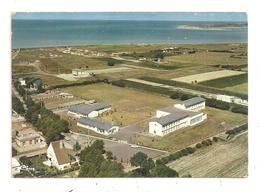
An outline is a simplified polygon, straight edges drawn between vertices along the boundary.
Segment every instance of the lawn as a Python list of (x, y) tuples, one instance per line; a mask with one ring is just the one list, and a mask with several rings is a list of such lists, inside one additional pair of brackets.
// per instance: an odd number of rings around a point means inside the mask
[(232, 53), (214, 52), (210, 52), (204, 51), (202, 52), (197, 52), (194, 54), (190, 54), (174, 56), (170, 56), (165, 58), (164, 61), (169, 62), (175, 62), (184, 63), (182, 64), (188, 63), (196, 65), (208, 65), (227, 64), (225, 63), (234, 64), (243, 64), (247, 63), (247, 58), (242, 58), (244, 59), (238, 58), (234, 58), (230, 56), (235, 55)]
[(37, 70), (32, 66), (26, 66), (16, 65), (12, 65), (12, 72), (13, 74), (22, 73), (29, 73), (34, 72)]
[(238, 92), (239, 93), (248, 94), (248, 83), (243, 83), (241, 84), (229, 87), (225, 87), (224, 89), (230, 91)]
[(171, 163), (169, 163), (169, 167), (175, 169), (181, 176), (189, 174), (193, 177), (200, 177), (221, 178), (225, 177), (225, 178), (229, 177), (233, 178), (242, 177), (246, 177), (248, 174), (248, 136), (245, 132), (243, 135), (238, 136), (235, 140), (226, 142), (219, 141), (218, 143), (215, 143), (211, 146), (204, 148), (200, 149), (193, 154), (182, 158)]
[(236, 75), (227, 77), (219, 78), (213, 80), (205, 81), (198, 84), (201, 84), (207, 86), (219, 88), (223, 88), (235, 86), (248, 82), (248, 74), (246, 73), (244, 74)]
[[(189, 127), (178, 130), (163, 137), (154, 137), (146, 136), (142, 134), (135, 136), (135, 142), (149, 147), (154, 147), (160, 149), (171, 151), (173, 152), (183, 148), (189, 145), (197, 142), (207, 137), (212, 136), (216, 134), (225, 130), (225, 129), (239, 125), (247, 121), (247, 116), (230, 112), (207, 107), (204, 111), (208, 116), (206, 121), (194, 127)], [(147, 132), (148, 130), (148, 124), (147, 126)]]
[(68, 92), (81, 97), (85, 99), (89, 100), (93, 99), (99, 102), (106, 102), (112, 104), (112, 112), (106, 115), (103, 115), (102, 118), (113, 122), (122, 126), (123, 126), (138, 122), (148, 118), (155, 114), (155, 110), (159, 108), (167, 106), (176, 102), (168, 97), (162, 96), (158, 94), (149, 93), (142, 91), (129, 88), (122, 88), (114, 86), (107, 84), (100, 83), (100, 84), (72, 87), (63, 89), (63, 91)]

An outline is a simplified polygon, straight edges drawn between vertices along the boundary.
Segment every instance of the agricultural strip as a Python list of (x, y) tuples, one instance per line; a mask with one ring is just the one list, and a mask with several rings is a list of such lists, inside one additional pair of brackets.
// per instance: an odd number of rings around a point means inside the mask
[(247, 74), (243, 74), (227, 77), (219, 78), (207, 81), (206, 81), (199, 83), (199, 84), (212, 87), (221, 88), (229, 87), (238, 85), (244, 83), (246, 83), (248, 80), (248, 74), (246, 73)]
[(192, 177), (233, 177), (231, 178), (238, 177), (246, 177), (248, 174), (248, 137), (247, 133), (244, 133), (236, 138), (236, 139), (225, 143), (220, 141), (218, 143), (214, 143), (213, 145), (197, 151), (194, 154), (187, 156), (168, 164), (169, 166), (179, 172), (181, 176), (184, 175), (191, 174)]
[(242, 74), (244, 74), (244, 72), (228, 70), (222, 70), (218, 71), (215, 71), (211, 72), (203, 73), (192, 75), (172, 79), (172, 80), (177, 81), (188, 83), (191, 83), (196, 81), (197, 83), (205, 81), (207, 81), (219, 78), (232, 76)]

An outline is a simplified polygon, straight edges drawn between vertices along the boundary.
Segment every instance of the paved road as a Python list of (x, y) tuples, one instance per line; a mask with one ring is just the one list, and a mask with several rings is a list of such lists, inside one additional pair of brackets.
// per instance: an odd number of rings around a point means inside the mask
[(129, 144), (122, 141), (116, 141), (100, 137), (92, 136), (78, 133), (72, 132), (71, 133), (72, 135), (76, 136), (77, 141), (81, 144), (88, 143), (90, 143), (97, 139), (102, 140), (103, 140), (105, 145), (105, 149), (111, 151), (117, 158), (121, 160), (122, 159), (124, 163), (127, 163), (134, 154), (140, 151), (147, 154), (149, 157), (154, 158), (168, 153), (169, 152), (153, 148), (145, 147), (146, 146), (135, 145)]

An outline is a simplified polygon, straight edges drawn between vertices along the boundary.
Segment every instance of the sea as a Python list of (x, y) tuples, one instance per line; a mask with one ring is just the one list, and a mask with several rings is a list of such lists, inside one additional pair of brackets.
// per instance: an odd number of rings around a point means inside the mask
[[(243, 27), (223, 30), (198, 30), (190, 28), (180, 28), (177, 26), (186, 25), (195, 25), (200, 24), (203, 22), (173, 21), (143, 21), (95, 20), (25, 20), (12, 20), (12, 48), (23, 48), (46, 47), (74, 45), (86, 45), (109, 44), (191, 44), (220, 43), (247, 43), (248, 35), (247, 27)], [(207, 24), (214, 24), (217, 22), (207, 22)], [(221, 21), (216, 23), (221, 24)]]

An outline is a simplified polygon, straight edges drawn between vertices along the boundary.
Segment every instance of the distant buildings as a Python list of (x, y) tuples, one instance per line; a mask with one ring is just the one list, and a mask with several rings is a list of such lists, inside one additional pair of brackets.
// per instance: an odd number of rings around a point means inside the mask
[(244, 99), (238, 98), (240, 97), (226, 95), (222, 95), (218, 94), (219, 95), (216, 95), (215, 99), (218, 100), (230, 103), (234, 103), (243, 105), (248, 106), (248, 101)]
[(108, 122), (95, 119), (93, 119), (86, 117), (81, 117), (77, 123), (78, 126), (82, 127), (87, 128), (101, 134), (106, 135), (112, 134), (116, 132), (118, 132), (119, 128), (120, 127), (112, 125), (110, 122)]
[(183, 128), (189, 126), (193, 126), (203, 121), (207, 118), (207, 115), (202, 112), (197, 112), (200, 110), (205, 108), (205, 101), (204, 99), (199, 97), (195, 97), (195, 98), (190, 99), (183, 102), (183, 103), (157, 110), (156, 113), (156, 117), (152, 119), (149, 123), (149, 133), (153, 134), (154, 135), (163, 136), (168, 134), (181, 128)]
[(79, 118), (82, 117), (91, 117), (89, 118), (97, 117), (98, 115), (110, 110), (111, 110), (111, 105), (106, 103), (94, 103), (92, 104), (85, 104), (73, 105), (69, 107), (69, 109), (68, 113), (75, 116)]
[(90, 75), (88, 71), (81, 69), (72, 69), (72, 72), (73, 76), (89, 76)]

